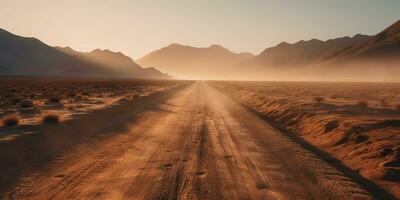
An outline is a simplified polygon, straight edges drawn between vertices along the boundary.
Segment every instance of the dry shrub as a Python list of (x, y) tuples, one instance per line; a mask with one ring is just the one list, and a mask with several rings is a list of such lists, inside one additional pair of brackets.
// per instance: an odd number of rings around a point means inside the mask
[(12, 104), (16, 104), (20, 103), (22, 99), (19, 97), (13, 97), (10, 99), (10, 103)]
[(19, 120), (20, 120), (19, 116), (15, 115), (8, 115), (10, 116), (5, 116), (2, 121), (2, 124), (5, 126), (14, 126), (19, 124)]
[(57, 123), (61, 120), (60, 119), (59, 115), (52, 113), (48, 114), (45, 114), (42, 118), (42, 123)]
[(60, 99), (61, 101), (60, 97), (56, 96), (53, 96), (49, 98), (49, 102), (52, 103), (60, 103)]
[(363, 100), (361, 100), (357, 102), (357, 105), (361, 107), (368, 107), (368, 105), (369, 105), (367, 101)]
[(34, 106), (33, 101), (29, 100), (26, 100), (22, 101), (22, 102), (20, 106), (23, 108), (30, 108)]
[(320, 102), (324, 101), (324, 97), (318, 96), (316, 97), (314, 97), (314, 101), (318, 103), (322, 103)]
[(75, 97), (75, 101), (79, 101), (83, 100), (83, 97), (78, 95), (76, 96)]
[(379, 101), (381, 105), (381, 106), (385, 107), (389, 105), (388, 104), (387, 100), (382, 98), (382, 99), (379, 100)]
[(71, 91), (67, 93), (67, 96), (70, 97), (75, 97), (77, 94), (75, 92)]
[(339, 99), (340, 97), (340, 96), (336, 94), (334, 94), (330, 95), (330, 98), (333, 99)]

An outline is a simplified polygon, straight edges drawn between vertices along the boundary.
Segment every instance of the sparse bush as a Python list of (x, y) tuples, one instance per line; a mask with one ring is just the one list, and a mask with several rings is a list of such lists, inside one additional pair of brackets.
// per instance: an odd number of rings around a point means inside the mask
[(52, 103), (60, 103), (60, 99), (61, 101), (60, 97), (56, 96), (53, 96), (49, 98), (49, 102)]
[(330, 95), (330, 98), (333, 99), (339, 99), (340, 97), (340, 96), (336, 94), (334, 94)]
[(82, 96), (77, 95), (76, 97), (75, 95), (75, 101), (81, 101), (83, 99)]
[(17, 104), (21, 102), (21, 98), (17, 97), (13, 97), (10, 99), (10, 103), (13, 104)]
[(385, 99), (380, 99), (379, 101), (381, 105), (381, 106), (385, 107), (388, 106), (387, 100)]
[(314, 101), (318, 103), (322, 103), (320, 102), (324, 101), (324, 97), (318, 96), (316, 97), (314, 97)]
[(67, 95), (69, 97), (75, 97), (76, 95), (76, 93), (71, 91), (72, 92), (68, 92)]
[(56, 114), (47, 114), (43, 116), (42, 119), (42, 123), (58, 123), (60, 120), (59, 116)]
[(369, 105), (367, 101), (363, 100), (361, 100), (357, 102), (357, 105), (361, 107), (368, 107), (368, 105)]
[(10, 116), (5, 116), (2, 121), (3, 125), (6, 126), (14, 126), (19, 124), (19, 122), (20, 118), (16, 115), (8, 115)]
[(20, 106), (22, 107), (20, 108), (30, 108), (34, 106), (33, 101), (29, 100), (26, 100), (22, 101), (22, 102)]

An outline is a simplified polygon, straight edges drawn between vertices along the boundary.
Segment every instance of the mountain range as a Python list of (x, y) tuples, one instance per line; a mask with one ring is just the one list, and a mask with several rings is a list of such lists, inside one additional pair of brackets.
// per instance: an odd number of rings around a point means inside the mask
[(293, 44), (283, 42), (278, 45), (274, 47), (268, 48), (255, 57), (252, 61), (254, 64), (265, 65), (305, 65), (314, 63), (322, 61), (329, 59), (334, 56), (337, 52), (354, 45), (356, 45), (366, 41), (370, 38), (370, 36), (362, 35), (358, 34), (353, 37), (344, 37), (322, 41), (317, 39), (313, 39), (308, 41), (303, 40)]
[(205, 77), (210, 78), (216, 77), (216, 75), (222, 75), (230, 70), (234, 70), (233, 67), (239, 63), (246, 61), (255, 56), (253, 54), (247, 53), (236, 54), (219, 45), (212, 45), (208, 47), (202, 48), (181, 45), (181, 44), (174, 43), (166, 47), (152, 52), (137, 61), (136, 62), (144, 66), (152, 66), (162, 70), (166, 70), (173, 76), (180, 78), (184, 77), (194, 79), (201, 79)]
[(315, 39), (305, 41), (301, 41), (291, 44), (283, 42), (273, 47), (267, 48), (258, 55), (254, 55), (247, 53), (234, 53), (218, 45), (213, 45), (207, 48), (198, 48), (177, 44), (173, 44), (150, 53), (136, 61), (143, 66), (154, 66), (177, 77), (207, 77), (211, 79), (226, 79), (289, 80), (330, 80), (334, 79), (351, 80), (355, 78), (366, 80), (385, 77), (391, 80), (398, 79), (400, 71), (400, 20), (376, 35), (370, 36), (358, 34), (352, 37), (344, 37), (323, 41)]
[(79, 52), (69, 48), (52, 47), (35, 38), (28, 38), (15, 35), (0, 28), (0, 75), (16, 75), (39, 76), (55, 76), (78, 77), (97, 77), (120, 78), (169, 78), (169, 76), (153, 68), (143, 68), (137, 64), (130, 58), (119, 52), (114, 52), (107, 50), (100, 50), (98, 49), (88, 53)]
[(399, 54), (400, 56), (400, 20), (395, 23), (378, 34), (368, 38), (369, 39), (357, 45), (353, 45), (337, 53), (337, 55), (333, 58), (338, 59), (342, 59), (342, 60), (354, 58), (359, 59), (364, 59), (368, 60), (375, 59), (383, 59), (381, 58), (392, 60), (400, 59)]
[(174, 78), (199, 79), (272, 80), (361, 80), (400, 81), (400, 20), (378, 34), (370, 36), (358, 34), (352, 37), (343, 37), (324, 41), (315, 39), (305, 41), (301, 41), (291, 44), (284, 42), (272, 47), (267, 48), (258, 55), (254, 55), (250, 53), (235, 53), (219, 45), (213, 45), (201, 48), (188, 46), (175, 43), (150, 53), (135, 61), (120, 52), (96, 49), (90, 52), (80, 52), (68, 47), (52, 47), (35, 38), (28, 38), (15, 35), (4, 30), (0, 29), (0, 75), (60, 76), (128, 78), (171, 78), (158, 70), (171, 74)]
[(120, 52), (114, 52), (107, 49), (106, 50), (96, 49), (90, 52), (82, 52), (76, 51), (69, 47), (56, 47), (54, 48), (66, 54), (77, 58), (83, 61), (90, 62), (98, 66), (102, 66), (102, 68), (107, 70), (110, 74), (116, 74), (117, 77), (130, 78), (170, 78), (169, 75), (162, 73), (153, 67), (143, 68), (135, 62), (129, 57)]

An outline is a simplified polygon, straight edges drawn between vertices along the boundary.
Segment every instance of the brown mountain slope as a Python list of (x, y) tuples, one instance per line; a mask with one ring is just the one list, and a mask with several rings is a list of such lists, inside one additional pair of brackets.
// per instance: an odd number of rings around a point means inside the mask
[(360, 59), (358, 58), (367, 59), (400, 59), (400, 20), (399, 20), (383, 31), (374, 36), (373, 36), (361, 44), (355, 45), (352, 47), (344, 50), (338, 53), (333, 59), (338, 60)]
[[(60, 48), (54, 48), (46, 44), (35, 38), (28, 38), (15, 35), (0, 28), (0, 75), (14, 75), (37, 76), (56, 76), (79, 77), (98, 77), (129, 78), (167, 78), (167, 76), (154, 69), (143, 69), (135, 63), (129, 58), (119, 55), (119, 57), (111, 56), (111, 53), (105, 54), (94, 54), (89, 57), (94, 59), (84, 59), (80, 56), (77, 56), (78, 53), (69, 48), (62, 51)], [(103, 64), (107, 62), (115, 62), (121, 59), (121, 65), (129, 65), (133, 69), (131, 73), (127, 74), (120, 70), (116, 70), (111, 66)]]
[(263, 51), (260, 55), (258, 55), (252, 59), (251, 63), (255, 65), (267, 66), (286, 65), (297, 65), (295, 66), (311, 64), (317, 62), (326, 60), (339, 51), (354, 45), (359, 44), (369, 39), (369, 36), (363, 35), (356, 35), (353, 37), (344, 37), (340, 38), (332, 39), (325, 41), (314, 39), (307, 41), (303, 41), (303, 40), (293, 44), (289, 44), (284, 42), (274, 47), (268, 48)]
[(105, 69), (99, 68), (95, 65), (70, 56), (53, 48), (34, 38), (21, 37), (8, 32), (0, 28), (0, 75), (44, 75), (49, 76), (56, 75), (60, 76), (64, 75), (69, 76), (104, 76), (108, 73)]
[(325, 80), (358, 81), (400, 81), (400, 21), (398, 21), (377, 35), (371, 36), (357, 35), (351, 38), (347, 37), (324, 41), (317, 40), (303, 41), (294, 44), (282, 43), (276, 47), (268, 48), (260, 54), (242, 66), (241, 74), (247, 73), (247, 78), (262, 80)]
[(305, 66), (322, 62), (326, 62), (338, 52), (368, 40), (371, 36), (362, 35), (358, 34), (353, 37), (344, 37), (323, 41), (315, 39), (307, 41), (300, 41), (293, 44), (289, 44), (284, 42), (274, 47), (265, 49), (262, 53), (256, 56), (246, 53), (240, 54), (236, 54), (218, 45), (213, 45), (207, 48), (198, 48), (174, 44), (153, 52), (138, 60), (138, 63), (145, 66), (153, 66), (172, 74), (179, 78), (216, 79), (263, 79), (269, 77), (266, 79), (274, 78), (275, 74), (283, 75), (299, 66)]
[(361, 80), (386, 81), (399, 81), (400, 67), (400, 20), (377, 35), (369, 36), (358, 34), (352, 37), (344, 37), (323, 41), (315, 39), (289, 44), (284, 42), (274, 47), (265, 49), (262, 53), (256, 56), (249, 54), (236, 54), (218, 45), (213, 45), (207, 48), (198, 48), (174, 44), (153, 52), (138, 60), (140, 65), (157, 67), (180, 78), (207, 79), (233, 79), (256, 80), (332, 80), (355, 81)]
[(180, 78), (186, 78), (203, 79), (206, 77), (211, 79), (221, 77), (222, 73), (226, 74), (227, 71), (231, 71), (237, 64), (252, 58), (254, 56), (249, 53), (236, 54), (221, 46), (217, 45), (212, 45), (206, 48), (199, 48), (188, 46), (184, 46), (176, 43), (152, 52), (136, 62), (143, 66), (150, 66), (155, 67), (170, 74), (175, 77)]
[(274, 47), (268, 48), (258, 55), (246, 61), (239, 64), (234, 70), (235, 74), (230, 76), (235, 78), (233, 79), (250, 80), (324, 80), (332, 78), (335, 73), (330, 70), (332, 70), (336, 67), (327, 66), (326, 63), (338, 52), (368, 40), (370, 36), (358, 34), (352, 37), (344, 37), (323, 41), (315, 39), (304, 41), (303, 40), (293, 44), (283, 42)]
[(120, 52), (115, 52), (108, 50), (104, 50), (96, 49), (90, 52), (84, 53), (86, 52), (80, 52), (76, 51), (69, 47), (54, 47), (57, 49), (67, 54), (89, 62), (94, 63), (114, 73), (121, 74), (122, 77), (147, 78), (169, 78), (168, 74), (164, 74), (154, 68), (143, 68), (135, 62), (129, 57)]

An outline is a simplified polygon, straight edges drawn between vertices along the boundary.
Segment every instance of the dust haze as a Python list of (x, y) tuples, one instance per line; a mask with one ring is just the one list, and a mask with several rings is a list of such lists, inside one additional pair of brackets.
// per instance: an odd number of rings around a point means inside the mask
[[(340, 29), (369, 28), (376, 30), (372, 13), (368, 12), (368, 23), (341, 23), (341, 27), (334, 23), (319, 23), (321, 15), (304, 21), (307, 12), (311, 17), (326, 7), (335, 11), (332, 20), (343, 19), (336, 14), (344, 10), (340, 1), (306, 3), (257, 1), (211, 1), (207, 2), (181, 1), (155, 2), (151, 1), (75, 2), (43, 0), (39, 2), (9, 2), (0, 7), (0, 11), (7, 11), (6, 29), (0, 29), (0, 199), (132, 199), (137, 200), (166, 199), (170, 200), (237, 199), (326, 199), (369, 200), (376, 199), (395, 200), (400, 198), (400, 21), (395, 21), (375, 33), (367, 35), (357, 32), (347, 36), (325, 39), (306, 39), (288, 43), (305, 32), (315, 32), (317, 36), (338, 34)], [(175, 41), (187, 41), (193, 44), (203, 44), (207, 41), (219, 41), (228, 45), (250, 46), (251, 41), (276, 41), (276, 37), (283, 39), (278, 45), (266, 45), (261, 52), (237, 52), (215, 42), (204, 46), (193, 46)], [(360, 7), (361, 1), (346, 5), (354, 15), (359, 8), (383, 11), (386, 21), (393, 6), (380, 8), (381, 1), (367, 2)], [(136, 48), (142, 52), (155, 44), (159, 45), (141, 57), (133, 58), (127, 49)], [(18, 35), (20, 31), (41, 33), (43, 38)], [(98, 41), (92, 50), (83, 51), (81, 47)], [(64, 45), (50, 45), (49, 38), (55, 38)], [(3, 7), (18, 8), (16, 16)], [(287, 21), (292, 13), (296, 13), (294, 24)], [(279, 4), (284, 17), (275, 15)], [(280, 25), (274, 30), (262, 23)]]

